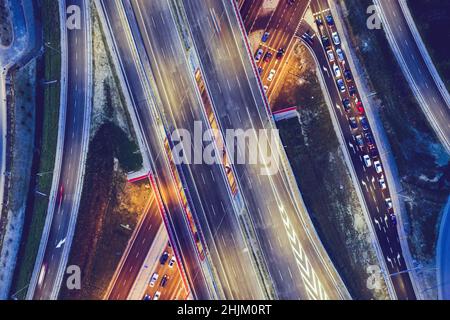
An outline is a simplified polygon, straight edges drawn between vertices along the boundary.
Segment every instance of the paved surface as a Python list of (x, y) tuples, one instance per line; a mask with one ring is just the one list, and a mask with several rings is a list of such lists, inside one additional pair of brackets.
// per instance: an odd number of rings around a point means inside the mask
[(78, 209), (76, 198), (78, 179), (83, 174), (82, 162), (83, 148), (82, 144), (85, 121), (85, 113), (89, 110), (86, 99), (88, 78), (86, 33), (85, 0), (67, 0), (67, 6), (74, 4), (81, 8), (82, 26), (80, 30), (67, 30), (68, 54), (68, 73), (67, 84), (68, 88), (66, 118), (64, 137), (64, 144), (62, 154), (61, 169), (57, 188), (58, 192), (53, 212), (53, 217), (42, 263), (40, 268), (38, 282), (34, 291), (33, 299), (45, 299), (56, 298), (53, 291), (59, 292), (58, 274), (63, 266), (62, 262), (64, 258), (63, 250), (65, 243), (58, 244), (66, 239), (71, 228), (70, 221)]
[(152, 193), (149, 204), (142, 221), (139, 225), (139, 228), (128, 251), (126, 257), (116, 278), (113, 286), (109, 294), (108, 300), (126, 300), (133, 286), (134, 282), (137, 277), (156, 236), (161, 225), (163, 223), (155, 193)]
[[(308, 215), (303, 206), (297, 206), (296, 200), (288, 186), (283, 174), (279, 172), (273, 176), (260, 175), (260, 165), (234, 165), (248, 210), (253, 220), (260, 244), (276, 290), (277, 297), (281, 299), (337, 299), (348, 298), (346, 291), (337, 275), (311, 225)], [(248, 129), (254, 132), (259, 129), (270, 127), (264, 99), (245, 47), (235, 9), (231, 1), (203, 1), (197, 0), (184, 3), (187, 16), (209, 89), (222, 131), (235, 128)]]
[(442, 217), (440, 230), (437, 249), (437, 267), (438, 291), (440, 300), (450, 300), (450, 198), (449, 198)]
[[(197, 165), (184, 165), (180, 167), (186, 179), (187, 187), (193, 201), (195, 214), (209, 251), (210, 257), (219, 281), (224, 291), (224, 298), (231, 299), (252, 299), (263, 298), (263, 294), (259, 285), (256, 273), (252, 266), (251, 258), (243, 240), (230, 198), (227, 184), (224, 179), (221, 166), (215, 165), (201, 164)], [(176, 128), (185, 129), (194, 133), (194, 121), (202, 121), (203, 128), (207, 128), (206, 121), (202, 115), (202, 106), (196, 93), (197, 89), (193, 79), (193, 72), (189, 67), (183, 57), (185, 53), (178, 35), (177, 26), (172, 16), (168, 1), (151, 2), (147, 1), (131, 1), (150, 63), (150, 67), (155, 77), (156, 84), (162, 101), (159, 106), (166, 117), (168, 127), (172, 129)], [(245, 272), (246, 278), (242, 276)]]
[[(387, 268), (396, 293), (399, 299), (415, 299), (413, 287), (408, 273), (398, 273), (407, 270), (400, 243), (397, 229), (391, 217), (394, 212), (387, 207), (385, 200), (390, 198), (389, 186), (386, 180), (386, 189), (380, 189), (379, 178), (384, 177), (383, 173), (377, 173), (373, 165), (367, 168), (362, 157), (369, 154), (368, 140), (364, 138), (364, 147), (358, 147), (355, 136), (360, 135), (364, 137), (364, 133), (371, 133), (371, 129), (364, 130), (359, 120), (360, 114), (357, 110), (355, 104), (360, 99), (358, 91), (352, 98), (349, 93), (349, 86), (355, 86), (353, 80), (345, 82), (346, 90), (343, 94), (337, 88), (335, 75), (332, 70), (333, 63), (337, 65), (341, 72), (340, 78), (343, 78), (344, 70), (349, 68), (348, 64), (338, 62), (336, 51), (341, 46), (331, 45), (335, 62), (329, 63), (320, 39), (321, 35), (325, 35), (331, 40), (331, 33), (337, 30), (332, 26), (328, 26), (325, 21), (325, 16), (329, 14), (329, 9), (325, 0), (316, 0), (311, 3), (313, 13), (324, 12), (323, 14), (315, 14), (315, 18), (320, 16), (324, 23), (321, 33), (315, 37), (314, 43), (310, 45), (319, 63), (319, 68), (323, 74), (337, 117), (357, 177), (376, 233), (377, 238), (385, 259)], [(344, 109), (342, 99), (349, 98), (352, 107), (348, 113)], [(358, 125), (357, 129), (352, 129), (349, 124), (349, 117), (356, 117)], [(298, 32), (299, 36), (308, 30), (312, 30), (311, 26), (303, 24)], [(372, 157), (372, 163), (377, 160), (381, 161), (378, 154)]]
[(396, 43), (403, 61), (399, 64), (407, 69), (407, 76), (410, 75), (414, 84), (413, 91), (418, 92), (419, 96), (423, 99), (425, 108), (424, 113), (430, 121), (439, 138), (443, 141), (446, 148), (450, 151), (450, 107), (447, 102), (443, 97), (431, 73), (426, 64), (424, 59), (404, 16), (398, 1), (377, 1), (381, 7), (384, 20), (387, 24)]

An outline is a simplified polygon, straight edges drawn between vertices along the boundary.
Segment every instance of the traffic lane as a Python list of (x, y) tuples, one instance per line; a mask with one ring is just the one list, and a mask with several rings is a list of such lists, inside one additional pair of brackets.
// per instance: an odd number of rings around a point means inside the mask
[[(202, 219), (204, 227), (211, 228), (212, 235), (209, 239), (210, 249), (217, 248), (219, 257), (216, 266), (222, 266), (226, 271), (220, 273), (224, 279), (224, 283), (232, 283), (225, 287), (225, 291), (232, 291), (227, 296), (245, 298), (254, 297), (255, 289), (257, 293), (260, 289), (255, 285), (256, 275), (254, 271), (249, 272), (249, 255), (242, 253), (243, 247), (234, 248), (225, 242), (225, 238), (234, 233), (238, 239), (241, 235), (239, 226), (233, 215), (233, 208), (229, 198), (226, 183), (220, 171), (222, 167), (205, 165), (196, 165), (194, 166), (183, 166), (185, 176), (191, 191), (198, 190), (199, 201), (195, 207), (198, 211), (202, 210), (204, 214), (198, 214), (196, 218), (202, 218), (206, 214), (206, 221)], [(174, 127), (186, 129), (190, 132), (194, 132), (194, 121), (199, 121), (201, 117), (198, 104), (193, 93), (196, 89), (192, 84), (192, 80), (189, 75), (189, 69), (180, 62), (184, 59), (175, 53), (182, 53), (181, 44), (168, 41), (168, 39), (178, 39), (176, 34), (177, 30), (170, 13), (169, 7), (161, 8), (147, 2), (138, 4), (143, 7), (142, 13), (146, 27), (151, 20), (155, 32), (145, 32), (149, 37), (147, 45), (147, 52), (155, 51), (155, 56), (150, 61), (155, 63), (152, 70), (162, 69), (161, 73), (155, 72), (157, 80), (161, 75), (160, 84), (160, 92), (167, 91), (167, 95), (162, 93), (162, 98), (165, 102), (167, 113), (173, 117), (171, 122)], [(247, 281), (243, 281), (237, 275), (246, 269), (248, 273)], [(175, 86), (171, 80), (177, 76), (181, 81), (181, 85)], [(172, 110), (171, 105), (178, 105), (180, 109)], [(218, 244), (217, 239), (222, 240), (223, 246)], [(210, 193), (214, 189), (219, 192)], [(189, 180), (192, 174), (193, 181)], [(191, 83), (190, 87), (184, 86)], [(173, 91), (169, 89), (173, 86)]]
[(126, 300), (143, 264), (161, 224), (162, 220), (159, 212), (159, 208), (154, 193), (148, 207), (148, 208), (144, 214), (143, 221), (127, 255), (118, 276), (110, 293), (109, 299), (120, 300)]
[[(293, 204), (290, 192), (286, 188), (285, 182), (279, 174), (273, 176), (271, 181), (265, 176), (259, 176), (259, 168), (249, 165), (245, 166), (235, 165), (239, 177), (244, 177), (241, 182), (250, 213), (255, 219), (259, 216), (263, 222), (257, 229), (266, 254), (265, 258), (271, 261), (267, 263), (282, 298), (291, 298), (295, 299), (307, 297), (306, 291), (302, 284), (301, 274), (297, 272), (295, 258), (291, 251), (282, 253), (291, 246), (282, 222), (281, 224), (279, 203), (283, 204), (290, 221), (296, 221), (292, 224), (297, 230), (297, 236), (302, 238), (300, 242), (307, 244), (300, 250), (309, 256), (313, 254), (319, 259), (307, 260), (308, 268), (312, 267), (315, 271), (313, 275), (323, 280), (328, 278), (328, 271), (323, 273), (322, 257), (317, 256), (316, 246), (306, 242), (311, 241), (311, 234), (303, 228)], [(255, 97), (249, 86), (247, 76), (244, 70), (235, 71), (236, 68), (243, 68), (239, 63), (241, 58), (235, 53), (239, 52), (228, 29), (225, 36), (222, 31), (219, 40), (217, 37), (205, 39), (200, 23), (206, 23), (204, 18), (208, 15), (202, 12), (205, 8), (197, 2), (195, 8), (190, 1), (186, 7), (188, 16), (197, 46), (199, 52), (204, 53), (202, 61), (208, 82), (212, 83), (219, 82), (219, 86), (210, 85), (216, 111), (221, 114), (222, 130), (229, 128), (258, 129), (263, 128), (265, 123), (261, 119), (256, 100), (263, 106), (262, 96)], [(340, 297), (333, 285), (328, 286), (332, 281), (321, 286), (328, 292), (330, 297)], [(259, 190), (256, 194), (250, 185), (258, 185)], [(278, 212), (277, 218), (267, 221), (272, 216), (273, 212)], [(279, 250), (273, 250), (274, 244), (270, 239), (275, 239), (275, 245), (279, 246)], [(236, 106), (240, 106), (244, 111), (239, 113), (235, 111)], [(214, 11), (221, 12), (225, 9), (218, 6)], [(278, 191), (279, 195), (274, 194), (274, 184)], [(290, 281), (291, 277), (295, 277), (297, 281)], [(230, 119), (237, 125), (233, 126)], [(214, 5), (221, 5), (218, 1)], [(258, 123), (255, 128), (253, 122)], [(235, 59), (231, 57), (234, 52)], [(222, 53), (228, 53), (227, 57)], [(216, 57), (212, 60), (210, 56)]]
[(259, 14), (263, 4), (264, 0), (244, 0), (244, 1), (240, 9), (241, 14), (245, 27), (245, 29), (249, 32), (253, 24), (256, 20)]
[(416, 85), (419, 89), (425, 101), (429, 106), (439, 126), (444, 132), (448, 141), (450, 141), (450, 109), (441, 94), (423, 58), (405, 18), (398, 1), (381, 1), (381, 5), (385, 14), (387, 20), (390, 21), (389, 25), (393, 33), (402, 55), (414, 79)]
[[(396, 228), (386, 224), (383, 228), (375, 222), (379, 221), (381, 225), (388, 211), (384, 199), (387, 198), (377, 184), (373, 185), (370, 178), (379, 176), (373, 167), (366, 168), (362, 159), (362, 155), (367, 153), (356, 152), (347, 144), (356, 174), (360, 182), (366, 183), (368, 187), (361, 186), (369, 212), (375, 224), (375, 231), (386, 261), (386, 265), (390, 274), (404, 270), (406, 266), (403, 258)], [(331, 70), (326, 71), (321, 68), (334, 107), (342, 105), (342, 98), (335, 83), (335, 79)], [(358, 131), (354, 131), (349, 127), (348, 118), (348, 114), (342, 111), (340, 106), (338, 119), (346, 142), (354, 142), (354, 136), (358, 134), (363, 134), (363, 130), (358, 126)], [(392, 278), (397, 294), (404, 292), (405, 288), (412, 290), (412, 284), (407, 274), (395, 275), (395, 280)], [(322, 46), (319, 39), (314, 42), (312, 46), (320, 65), (325, 66), (330, 69), (329, 64)], [(388, 260), (388, 257), (396, 265), (392, 265)], [(388, 188), (384, 191), (388, 196), (389, 190)], [(345, 97), (349, 97), (346, 92)], [(331, 36), (328, 32), (327, 36)]]
[[(63, 186), (62, 202), (58, 211), (53, 210), (54, 214), (42, 264), (47, 266), (46, 274), (44, 278), (44, 285), (36, 287), (34, 295), (34, 299), (49, 299), (52, 292), (60, 264), (62, 256), (63, 247), (56, 248), (57, 244), (65, 238), (68, 232), (71, 213), (73, 206), (73, 197), (76, 187), (73, 183), (77, 181), (79, 167), (81, 156), (81, 139), (83, 131), (87, 74), (86, 75), (85, 36), (84, 27), (80, 30), (67, 30), (67, 37), (68, 53), (67, 97), (66, 120), (61, 165), (60, 177), (58, 185), (58, 195)], [(75, 5), (81, 6), (81, 17), (82, 25), (85, 25), (84, 7), (85, 3), (81, 1), (68, 1), (66, 6)]]
[(128, 88), (131, 98), (134, 102), (133, 106), (136, 114), (140, 129), (146, 139), (145, 143), (149, 154), (149, 158), (153, 160), (153, 164), (156, 182), (163, 201), (163, 206), (161, 214), (167, 213), (167, 220), (171, 241), (174, 241), (182, 264), (187, 276), (187, 280), (194, 296), (200, 299), (208, 299), (210, 296), (209, 290), (203, 275), (195, 246), (191, 240), (188, 228), (183, 218), (184, 214), (180, 205), (176, 190), (168, 167), (162, 155), (165, 151), (158, 140), (157, 125), (153, 122), (149, 102), (140, 78), (137, 65), (138, 61), (134, 59), (130, 45), (126, 37), (123, 25), (118, 13), (120, 11), (115, 1), (101, 1), (108, 19), (110, 27), (116, 43), (115, 47), (122, 62), (123, 72), (127, 82)]

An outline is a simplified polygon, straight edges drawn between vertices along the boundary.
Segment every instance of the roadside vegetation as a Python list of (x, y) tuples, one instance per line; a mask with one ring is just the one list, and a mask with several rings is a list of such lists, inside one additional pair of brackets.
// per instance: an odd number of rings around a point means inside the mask
[(325, 102), (317, 76), (314, 61), (305, 47), (299, 43), (294, 49), (294, 53), (291, 57), (287, 75), (283, 79), (283, 83), (271, 101), (272, 108), (298, 106), (299, 117), (278, 122), (277, 126), (300, 190), (308, 211), (321, 240), (348, 289), (352, 297), (362, 299), (387, 299), (387, 289), (383, 281), (367, 286), (369, 277), (368, 268), (378, 264), (374, 249), (372, 245), (370, 232), (365, 222), (361, 206), (332, 123), (330, 112)]
[[(449, 156), (438, 140), (413, 95), (397, 63), (388, 43), (383, 30), (369, 30), (366, 26), (366, 8), (373, 3), (369, 0), (340, 0), (339, 4), (346, 17), (345, 24), (351, 36), (351, 44), (357, 55), (359, 62), (362, 67), (362, 78), (367, 79), (369, 86), (377, 95), (379, 103), (378, 112), (386, 132), (397, 165), (402, 187), (399, 197), (405, 203), (407, 216), (404, 226), (412, 256), (416, 265), (425, 269), (435, 267), (436, 246), (441, 214), (450, 192), (450, 171)], [(420, 272), (429, 286), (435, 286), (435, 272)], [(431, 298), (435, 297), (434, 289), (427, 292)]]
[(81, 266), (82, 275), (81, 290), (70, 291), (63, 286), (60, 295), (61, 299), (102, 299), (105, 292), (130, 238), (132, 233), (150, 198), (151, 193), (149, 182), (131, 184), (127, 182), (126, 175), (130, 165), (121, 155), (137, 149), (136, 145), (129, 141), (125, 133), (113, 123), (106, 123), (99, 128), (90, 144), (86, 167), (86, 172), (76, 228), (68, 264)]
[[(36, 190), (47, 196), (42, 196), (30, 191), (26, 212), (26, 222), (16, 269), (12, 292), (18, 292), (17, 299), (23, 299), (26, 294), (26, 288), (30, 281), (46, 218), (48, 203), (48, 197), (51, 188), (57, 143), (60, 100), (60, 86), (59, 82), (61, 71), (60, 36), (59, 21), (59, 7), (58, 2), (51, 0), (41, 0), (40, 14), (43, 31), (43, 42), (49, 44), (53, 49), (46, 48), (44, 54), (38, 61), (38, 76), (41, 81), (37, 88), (38, 93), (36, 119), (36, 139), (35, 148), (39, 150), (33, 161), (38, 163), (33, 174), (40, 174), (32, 177), (32, 181), (35, 185)], [(58, 82), (46, 85), (41, 82), (51, 80), (58, 80)]]
[(444, 83), (450, 92), (450, 60), (448, 47), (448, 43), (450, 43), (450, 20), (449, 16), (450, 12), (450, 1), (434, 0), (409, 0), (408, 5), (421, 35), (423, 41)]

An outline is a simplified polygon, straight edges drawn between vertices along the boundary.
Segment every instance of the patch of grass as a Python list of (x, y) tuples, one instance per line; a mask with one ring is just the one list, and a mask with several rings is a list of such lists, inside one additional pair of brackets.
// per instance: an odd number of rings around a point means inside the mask
[[(60, 82), (43, 86), (43, 105), (42, 109), (43, 113), (42, 117), (43, 125), (39, 167), (38, 172), (44, 173), (38, 180), (36, 188), (41, 192), (48, 195), (51, 189), (57, 142), (58, 130), (60, 99)], [(26, 287), (30, 281), (46, 218), (48, 203), (48, 197), (36, 196), (34, 202), (31, 222), (27, 234), (23, 236), (18, 264), (16, 268), (16, 275), (12, 291), (17, 291)], [(59, 80), (61, 71), (60, 41), (59, 22), (59, 7), (58, 2), (51, 0), (42, 0), (40, 13), (42, 21), (43, 31), (43, 39), (44, 43), (48, 43), (55, 49), (46, 49), (42, 59), (38, 62), (44, 67), (44, 81), (49, 80)], [(18, 299), (24, 299), (26, 294), (26, 290), (22, 290), (17, 296)]]
[[(432, 259), (435, 254), (439, 216), (450, 191), (450, 174), (449, 157), (438, 140), (412, 93), (400, 69), (388, 43), (383, 30), (369, 30), (366, 26), (366, 8), (373, 3), (369, 0), (339, 0), (351, 13), (345, 18), (345, 23), (350, 33), (351, 43), (365, 71), (362, 77), (367, 79), (370, 85), (377, 94), (380, 104), (380, 115), (393, 151), (393, 155), (396, 161), (404, 190), (401, 190), (405, 200), (407, 212), (410, 224), (410, 230), (405, 230), (409, 235), (408, 239), (413, 257), (422, 260)], [(424, 181), (424, 177), (433, 181)]]
[(412, 0), (408, 1), (408, 5), (424, 42), (431, 57), (438, 71), (448, 90), (450, 90), (450, 60), (448, 46), (447, 44), (450, 42), (450, 21), (449, 17), (450, 11), (450, 1), (434, 0)]

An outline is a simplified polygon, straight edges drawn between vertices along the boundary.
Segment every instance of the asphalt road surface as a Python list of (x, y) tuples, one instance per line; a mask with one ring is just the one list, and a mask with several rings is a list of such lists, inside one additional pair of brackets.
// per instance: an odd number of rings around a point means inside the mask
[(53, 217), (43, 260), (41, 266), (39, 277), (34, 293), (33, 299), (50, 299), (54, 290), (59, 291), (57, 275), (59, 270), (66, 267), (62, 264), (64, 242), (68, 234), (70, 218), (78, 208), (75, 208), (74, 197), (78, 178), (82, 173), (81, 161), (82, 153), (82, 141), (84, 126), (89, 125), (84, 122), (87, 106), (87, 83), (88, 79), (87, 66), (86, 22), (84, 14), (85, 0), (67, 0), (67, 6), (77, 5), (81, 8), (82, 28), (78, 30), (67, 30), (68, 53), (67, 94), (67, 102), (66, 119), (60, 177), (59, 176), (57, 197), (53, 211)]
[[(336, 27), (327, 25), (325, 18), (330, 12), (326, 11), (321, 15), (315, 15), (315, 17), (320, 16), (323, 22), (322, 34), (314, 36), (314, 43), (310, 45), (319, 63), (319, 68), (323, 74), (324, 79), (344, 137), (355, 170), (376, 234), (380, 246), (398, 299), (416, 299), (408, 272), (404, 272), (407, 268), (402, 252), (396, 225), (391, 214), (396, 214), (388, 208), (385, 200), (390, 198), (389, 187), (385, 178), (386, 189), (382, 189), (379, 180), (384, 177), (383, 172), (377, 173), (373, 165), (374, 161), (380, 161), (378, 154), (371, 158), (372, 166), (367, 168), (362, 156), (369, 155), (368, 141), (365, 137), (366, 133), (372, 134), (370, 127), (364, 131), (361, 124), (360, 117), (365, 114), (358, 111), (355, 103), (360, 100), (357, 90), (354, 96), (349, 95), (349, 87), (356, 86), (353, 80), (348, 81), (344, 79), (344, 71), (349, 69), (348, 64), (340, 62), (335, 50), (341, 46), (332, 44), (332, 32), (336, 31)], [(332, 53), (335, 61), (329, 64), (327, 56), (320, 39), (321, 35), (326, 35), (330, 40)], [(338, 77), (344, 80), (345, 86), (345, 92), (340, 92), (336, 84), (336, 76), (333, 70), (333, 66), (337, 66), (342, 74)], [(313, 13), (322, 12), (328, 8), (325, 1), (318, 2), (312, 1)], [(343, 106), (343, 99), (349, 99), (352, 108), (346, 113)], [(299, 29), (299, 35), (314, 28), (305, 24)], [(354, 117), (357, 122), (357, 129), (351, 129), (349, 122), (350, 117)], [(359, 134), (365, 142), (363, 147), (358, 146), (356, 138)]]
[(444, 99), (425, 62), (417, 45), (401, 9), (399, 1), (379, 1), (385, 17), (407, 67), (420, 94), (423, 98), (428, 107), (426, 115), (435, 123), (441, 136), (446, 142), (447, 151), (450, 146), (450, 107)]
[[(283, 299), (338, 299), (349, 298), (346, 290), (330, 262), (312, 226), (307, 213), (302, 205), (296, 205), (295, 198), (288, 186), (283, 173), (279, 172), (273, 175), (260, 175), (261, 166), (245, 164), (234, 166), (245, 201), (253, 222), (278, 298)], [(184, 2), (185, 9), (211, 97), (223, 132), (227, 129), (241, 129), (256, 133), (259, 129), (270, 128), (264, 100), (242, 36), (236, 12), (231, 1), (196, 1)]]

